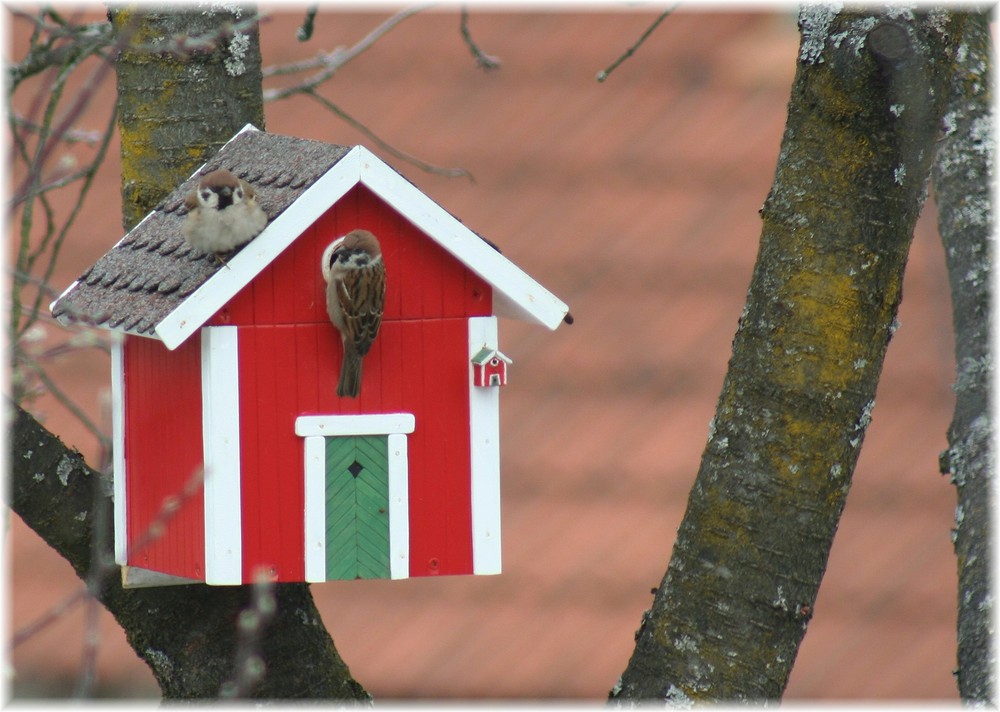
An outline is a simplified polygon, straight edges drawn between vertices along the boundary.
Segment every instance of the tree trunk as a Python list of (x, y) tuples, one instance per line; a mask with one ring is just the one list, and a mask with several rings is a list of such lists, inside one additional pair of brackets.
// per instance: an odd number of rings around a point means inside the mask
[[(112, 555), (111, 484), (17, 406), (11, 427), (12, 508), (37, 533), (71, 563), (90, 591), (114, 615), (138, 656), (150, 665), (166, 699), (186, 699), (224, 697), (369, 699), (365, 690), (353, 679), (323, 625), (307, 584), (225, 587), (194, 585), (124, 590)], [(122, 185), (126, 227), (131, 227), (248, 121), (262, 127), (262, 92), (257, 28), (251, 11), (194, 13), (146, 11), (132, 8), (111, 11), (115, 32), (129, 32), (130, 46), (119, 56), (118, 67), (123, 168)], [(178, 53), (193, 48), (191, 56)]]
[(861, 445), (872, 415), (876, 388), (900, 300), (904, 268), (915, 223), (925, 197), (937, 129), (965, 17), (943, 12), (914, 15), (909, 11), (893, 11), (891, 16), (842, 12), (814, 4), (800, 13), (801, 45), (775, 181), (762, 209), (763, 227), (758, 258), (708, 442), (667, 571), (636, 636), (636, 649), (611, 699), (657, 698), (680, 704), (705, 700), (766, 700), (781, 697), (808, 624)]
[(992, 371), (989, 325), (992, 264), (991, 237), (993, 233), (992, 193), (993, 125), (991, 106), (992, 43), (986, 14), (972, 14), (969, 20), (945, 119), (945, 136), (939, 145), (933, 178), (939, 212), (939, 230), (944, 244), (952, 296), (956, 347), (956, 408), (948, 433), (949, 448), (942, 454), (942, 471), (951, 473), (958, 493), (954, 539), (959, 575), (958, 618), (958, 687), (963, 701), (995, 704), (992, 677), (992, 632), (990, 487), (994, 460), (991, 442), (990, 394)]
[(261, 61), (255, 7), (238, 5), (236, 11), (165, 11), (132, 6), (112, 10), (111, 17), (115, 33), (129, 37), (129, 42), (118, 58), (118, 121), (121, 140), (123, 205), (125, 230), (131, 229), (173, 188), (192, 173), (248, 122), (264, 130)]

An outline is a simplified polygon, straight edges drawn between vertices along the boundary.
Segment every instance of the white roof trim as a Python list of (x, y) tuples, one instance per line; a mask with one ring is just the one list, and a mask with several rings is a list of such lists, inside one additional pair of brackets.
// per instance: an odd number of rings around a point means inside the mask
[(413, 224), (492, 286), (494, 290), (494, 310), (501, 315), (537, 323), (553, 330), (559, 326), (569, 307), (552, 294), (367, 149), (356, 145), (312, 185), (259, 235), (229, 261), (229, 269), (220, 269), (154, 328), (157, 335), (171, 351), (179, 346), (264, 269), (327, 210), (355, 185), (362, 183)]
[(557, 328), (568, 311), (568, 306), (556, 297), (376, 156), (363, 147), (357, 146), (351, 152), (357, 152), (361, 163), (361, 181), (387, 203), (494, 288), (494, 309), (498, 314), (541, 324), (553, 330)]

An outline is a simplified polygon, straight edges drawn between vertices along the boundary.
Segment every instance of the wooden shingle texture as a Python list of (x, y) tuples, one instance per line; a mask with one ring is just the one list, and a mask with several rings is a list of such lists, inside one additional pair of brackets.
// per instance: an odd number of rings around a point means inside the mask
[(155, 326), (220, 269), (225, 268), (215, 257), (192, 248), (185, 242), (180, 230), (185, 214), (184, 201), (202, 175), (223, 167), (254, 187), (260, 204), (271, 222), (293, 203), (305, 190), (344, 156), (351, 147), (248, 130), (237, 135), (197, 172), (175, 189), (143, 220), (78, 279), (55, 304), (52, 315), (61, 321), (81, 321), (141, 335), (154, 335)]

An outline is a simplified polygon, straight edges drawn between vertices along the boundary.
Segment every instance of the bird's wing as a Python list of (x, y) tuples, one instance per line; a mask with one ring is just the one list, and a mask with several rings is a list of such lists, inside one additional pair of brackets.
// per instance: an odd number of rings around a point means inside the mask
[(380, 261), (363, 269), (346, 271), (337, 292), (346, 331), (346, 340), (352, 344), (360, 355), (366, 355), (379, 330), (384, 306), (385, 284), (385, 271), (383, 262)]

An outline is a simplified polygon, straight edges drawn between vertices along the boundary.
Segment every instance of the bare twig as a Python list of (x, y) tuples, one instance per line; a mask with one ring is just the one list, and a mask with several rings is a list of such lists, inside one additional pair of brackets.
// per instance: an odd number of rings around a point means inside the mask
[[(44, 9), (36, 16), (8, 7), (14, 17), (26, 20), (34, 25), (28, 52), (22, 61), (12, 64), (7, 69), (8, 77), (12, 87), (16, 87), (21, 81), (51, 67), (63, 66), (76, 63), (79, 58), (98, 53), (113, 42), (110, 24), (105, 22), (91, 23), (83, 25), (71, 24), (60, 18), (60, 22), (54, 24), (45, 21), (45, 17), (59, 17), (53, 11)], [(43, 33), (47, 38), (42, 40)]]
[(443, 168), (425, 162), (390, 145), (375, 134), (369, 128), (353, 117), (348, 114), (338, 106), (312, 90), (303, 92), (320, 103), (387, 152), (396, 157), (413, 165), (426, 172), (449, 177), (465, 177), (474, 182), (474, 176), (468, 171), (461, 168)]
[(308, 92), (331, 78), (339, 69), (371, 47), (376, 41), (404, 20), (426, 8), (426, 4), (399, 11), (389, 18), (352, 46), (348, 48), (338, 47), (329, 53), (323, 54), (306, 61), (276, 66), (266, 67), (261, 71), (264, 78), (320, 69), (320, 71), (304, 80), (299, 84), (279, 89), (264, 90), (264, 102), (279, 100), (298, 93)]
[(87, 599), (88, 589), (85, 585), (75, 591), (38, 618), (19, 629), (14, 633), (11, 644), (11, 650), (38, 634), (50, 625), (64, 616), (77, 605)]
[(219, 696), (228, 699), (248, 697), (266, 672), (266, 665), (260, 654), (260, 642), (267, 626), (273, 618), (278, 608), (273, 583), (264, 569), (256, 571), (253, 587), (251, 604), (240, 612), (237, 619), (238, 633), (238, 640), (235, 658), (236, 663), (233, 677), (222, 685)]
[(444, 168), (432, 165), (395, 148), (379, 137), (369, 128), (332, 102), (318, 94), (316, 90), (321, 84), (332, 78), (339, 69), (368, 49), (378, 40), (404, 20), (426, 8), (428, 5), (419, 5), (398, 12), (387, 19), (350, 47), (337, 47), (333, 51), (299, 62), (265, 67), (262, 71), (264, 78), (316, 71), (297, 84), (282, 88), (264, 90), (263, 97), (265, 102), (280, 100), (297, 94), (303, 94), (317, 101), (388, 153), (429, 173), (453, 177), (466, 177), (474, 181), (472, 174), (462, 168)]
[(501, 64), (499, 58), (485, 53), (474, 41), (468, 28), (468, 14), (467, 7), (463, 5), (460, 12), (460, 27), (461, 35), (466, 44), (476, 61), (477, 65), (485, 71), (490, 71), (499, 68)]
[[(88, 194), (98, 170), (104, 159), (112, 137), (117, 114), (116, 107), (113, 107), (103, 135), (103, 139), (92, 162), (88, 168), (75, 174), (83, 179), (76, 201), (61, 228), (51, 242), (50, 256), (42, 280), (45, 284), (49, 283), (56, 266), (58, 255), (72, 226), (82, 210), (84, 200)], [(48, 236), (41, 244), (29, 257), (26, 264), (29, 271), (33, 268), (36, 260), (49, 246)], [(42, 305), (43, 293), (39, 292), (35, 300), (32, 316), (36, 318)], [(21, 333), (25, 327), (22, 325), (18, 332)]]
[[(53, 292), (48, 286), (56, 267), (58, 255), (81, 210), (113, 135), (115, 113), (113, 107), (103, 132), (82, 132), (75, 126), (113, 66), (108, 48), (117, 48), (130, 32), (125, 32), (111, 45), (110, 35), (100, 29), (98, 23), (80, 26), (50, 10), (42, 10), (37, 16), (17, 15), (33, 23), (32, 42), (20, 67), (27, 73), (16, 76), (8, 74), (8, 106), (21, 78), (46, 69), (45, 62), (54, 62), (37, 86), (26, 114), (16, 114), (8, 108), (7, 119), (12, 139), (12, 158), (24, 166), (22, 182), (8, 209), (17, 214), (19, 238), (11, 271), (10, 313), (8, 334), (14, 371), (10, 390), (16, 401), (36, 391), (39, 385), (45, 388), (96, 436), (102, 448), (108, 447), (110, 441), (71, 399), (51, 381), (43, 364), (47, 357), (29, 353), (29, 340), (23, 339), (42, 316), (43, 305)], [(68, 144), (83, 140), (96, 143), (96, 152), (83, 168), (74, 167), (71, 154), (56, 164), (51, 158)], [(57, 215), (48, 193), (81, 180), (82, 185), (66, 216)], [(98, 65), (85, 76), (82, 88), (61, 108), (69, 81), (90, 57), (98, 58)]]
[(84, 643), (81, 664), (81, 670), (73, 694), (73, 698), (82, 699), (90, 697), (96, 678), (96, 668), (97, 656), (100, 640), (99, 615), (100, 606), (96, 598), (89, 595), (86, 599), (85, 610)]
[(14, 193), (10, 203), (12, 207), (20, 204), (35, 194), (37, 185), (40, 180), (41, 171), (49, 156), (73, 124), (82, 115), (83, 111), (96, 94), (97, 90), (114, 66), (112, 61), (105, 59), (89, 76), (69, 107), (63, 114), (61, 121), (55, 125), (45, 138), (39, 137), (39, 145), (29, 171), (18, 189)]
[(623, 62), (634, 54), (635, 52), (646, 40), (663, 20), (673, 12), (678, 7), (679, 2), (667, 8), (647, 29), (632, 46), (627, 49), (621, 56), (605, 69), (598, 72), (595, 79), (599, 82), (604, 82), (612, 72)]
[(32, 359), (22, 358), (20, 364), (30, 367), (52, 396), (71, 412), (98, 441), (104, 447), (110, 447), (110, 439), (65, 392), (50, 378), (44, 368)]
[[(79, 143), (85, 143), (89, 145), (95, 145), (101, 140), (102, 135), (95, 131), (80, 129), (74, 129), (66, 132), (67, 133), (59, 138), (68, 144)], [(15, 110), (12, 110), (10, 119), (12, 127), (20, 127), (31, 133), (41, 134), (45, 130), (42, 125), (32, 121)]]

